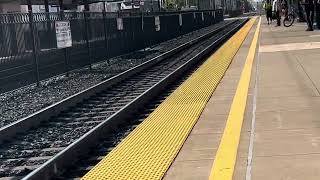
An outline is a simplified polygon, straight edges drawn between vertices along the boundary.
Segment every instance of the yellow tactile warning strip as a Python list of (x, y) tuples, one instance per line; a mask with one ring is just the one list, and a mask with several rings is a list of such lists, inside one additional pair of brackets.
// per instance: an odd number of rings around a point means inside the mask
[(232, 104), (230, 110), (225, 129), (218, 149), (216, 154), (209, 180), (232, 180), (237, 153), (244, 114), (246, 106), (248, 91), (250, 82), (252, 67), (254, 60), (257, 44), (260, 29), (261, 19), (260, 19), (251, 44), (249, 50), (246, 60), (238, 85)]
[(149, 116), (113, 150), (90, 171), (83, 177), (84, 180), (97, 179), (131, 180), (135, 179), (140, 180), (144, 180), (161, 179), (164, 175), (179, 151), (191, 130), (201, 114), (206, 104), (242, 43), (247, 35), (255, 20), (251, 20), (246, 24), (203, 64), (179, 87)]

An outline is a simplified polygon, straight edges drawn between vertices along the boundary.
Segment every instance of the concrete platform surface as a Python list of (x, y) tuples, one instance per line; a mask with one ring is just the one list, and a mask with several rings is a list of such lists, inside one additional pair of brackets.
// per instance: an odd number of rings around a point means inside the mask
[[(197, 123), (194, 127), (175, 160), (165, 175), (164, 180), (207, 180), (210, 174), (212, 165), (224, 130), (233, 98), (237, 88), (238, 83), (248, 52), (255, 30), (255, 25), (250, 31), (242, 45), (233, 60), (227, 71), (211, 98), (208, 102)], [(239, 147), (246, 152), (248, 144)], [(253, 85), (248, 92), (252, 93)], [(249, 125), (243, 125), (245, 126), (249, 128)]]
[(252, 104), (256, 109), (251, 113), (255, 117), (250, 119), (244, 119), (250, 123), (254, 122), (250, 130), (255, 130), (251, 137), (246, 137), (247, 129), (243, 127), (242, 139), (239, 144), (248, 144), (251, 138), (252, 142), (252, 162), (251, 171), (248, 171), (248, 158), (242, 158), (249, 154), (245, 152), (238, 151), (238, 159), (234, 180), (299, 180), (303, 179), (312, 180), (318, 180), (320, 176), (320, 110), (320, 100), (319, 93), (320, 83), (319, 79), (320, 75), (320, 31), (306, 32), (306, 24), (299, 23), (289, 28), (267, 25), (263, 16), (263, 22), (261, 28), (259, 51), (256, 57), (257, 71), (256, 77), (251, 77), (257, 79), (255, 90), (253, 95), (257, 102)]
[[(245, 115), (243, 124), (235, 169), (233, 176), (233, 180), (299, 180), (303, 179), (312, 180), (318, 180), (320, 176), (320, 75), (320, 31), (306, 32), (306, 24), (297, 23), (288, 28), (268, 25), (263, 16), (258, 46), (251, 78)], [(208, 179), (216, 152), (219, 146), (231, 105), (255, 29), (254, 26), (235, 57), (224, 77), (211, 98), (197, 123), (193, 129), (177, 157), (166, 174), (165, 180), (180, 179), (189, 180), (197, 180)], [(250, 158), (252, 158), (251, 164), (248, 164)]]

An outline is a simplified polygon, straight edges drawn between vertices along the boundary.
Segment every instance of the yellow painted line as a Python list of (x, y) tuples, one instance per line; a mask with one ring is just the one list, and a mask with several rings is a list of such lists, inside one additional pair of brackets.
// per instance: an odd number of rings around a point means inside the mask
[(131, 133), (115, 148), (89, 172), (81, 179), (88, 180), (97, 180), (111, 179), (118, 180), (146, 180), (161, 179), (164, 175), (176, 156), (201, 114), (207, 102), (220, 81), (236, 53), (253, 25), (254, 20), (251, 20), (242, 27), (242, 28), (211, 56), (180, 86), (162, 103)]
[(241, 130), (243, 121), (247, 98), (250, 81), (252, 68), (254, 60), (258, 39), (260, 30), (261, 18), (260, 19), (251, 44), (249, 50), (243, 70), (241, 75), (235, 95), (233, 100), (229, 114), (224, 132), (218, 149), (215, 158), (210, 175), (209, 180), (232, 180), (237, 154), (240, 137)]

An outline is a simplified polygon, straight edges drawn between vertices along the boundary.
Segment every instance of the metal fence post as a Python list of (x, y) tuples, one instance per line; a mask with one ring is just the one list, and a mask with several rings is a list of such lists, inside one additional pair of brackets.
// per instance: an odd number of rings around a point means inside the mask
[[(132, 30), (131, 29), (132, 33), (132, 41), (134, 44), (135, 40), (135, 28), (134, 19), (133, 18), (135, 17), (129, 17), (130, 19), (131, 28)], [(130, 50), (130, 51), (135, 50), (137, 50), (133, 48), (131, 49)], [(131, 47), (131, 44), (130, 45)]]
[(179, 27), (179, 39), (182, 38), (183, 32), (183, 24), (182, 15), (180, 12), (178, 15), (178, 19), (179, 23), (178, 21), (179, 25), (178, 23)]
[(92, 63), (91, 54), (91, 50), (89, 36), (89, 27), (88, 16), (87, 18), (88, 11), (84, 11), (84, 15), (85, 29), (85, 37), (87, 48), (88, 53), (89, 65), (90, 71), (92, 68)]
[(65, 66), (66, 76), (69, 77), (69, 57), (68, 48), (64, 48), (64, 54), (65, 62)]
[(108, 39), (107, 34), (108, 36), (108, 30), (106, 24), (106, 14), (105, 1), (104, 4), (103, 12), (102, 12), (103, 14), (103, 18), (104, 32), (105, 45), (106, 53), (107, 62), (109, 65), (108, 50)]
[[(44, 0), (45, 8), (46, 25), (46, 29), (48, 34), (50, 33), (50, 28), (51, 24), (50, 19), (49, 4), (49, 0)], [(48, 48), (52, 45), (51, 43), (55, 41), (51, 39), (53, 38), (50, 36), (48, 36), (48, 40), (47, 47)]]
[(30, 7), (28, 11), (29, 17), (29, 23), (31, 34), (32, 44), (32, 48), (34, 60), (36, 81), (37, 82), (37, 86), (40, 86), (39, 69), (38, 58), (37, 47), (35, 38), (34, 29), (34, 25), (32, 9)]
[(142, 39), (143, 43), (144, 53), (146, 52), (146, 44), (145, 40), (144, 36), (145, 38), (144, 33), (144, 12), (142, 12), (141, 15), (141, 27), (142, 33), (143, 37), (142, 35), (143, 38)]
[[(69, 77), (69, 69), (68, 54), (68, 48), (66, 47), (67, 48), (63, 48), (64, 53), (65, 69), (66, 76)], [(63, 20), (65, 19), (64, 12), (64, 10), (62, 6), (62, 1), (60, 4), (60, 19)]]

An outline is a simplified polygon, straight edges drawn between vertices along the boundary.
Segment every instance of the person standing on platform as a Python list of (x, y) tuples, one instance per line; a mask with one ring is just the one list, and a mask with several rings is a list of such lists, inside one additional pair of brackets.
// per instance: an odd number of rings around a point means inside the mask
[(285, 18), (287, 18), (288, 14), (288, 4), (287, 0), (282, 0), (281, 3), (281, 8)]
[(309, 27), (305, 30), (307, 31), (313, 31), (313, 29), (314, 15), (315, 9), (314, 0), (305, 0), (303, 3), (304, 7), (305, 5), (306, 18), (308, 26)]
[(280, 26), (281, 24), (281, 18), (280, 14), (281, 8), (281, 0), (275, 0), (273, 1), (272, 10), (275, 14), (275, 16), (277, 20), (277, 25), (275, 26)]
[(266, 12), (266, 16), (268, 24), (269, 25), (272, 21), (272, 9), (271, 0), (266, 0), (266, 1), (264, 5), (265, 10)]
[(316, 20), (317, 28), (320, 29), (320, 0), (318, 0), (315, 6), (316, 16)]
[(298, 0), (298, 10), (299, 22), (306, 22), (304, 15), (302, 4), (302, 0)]

